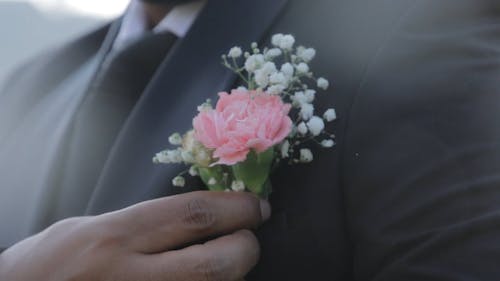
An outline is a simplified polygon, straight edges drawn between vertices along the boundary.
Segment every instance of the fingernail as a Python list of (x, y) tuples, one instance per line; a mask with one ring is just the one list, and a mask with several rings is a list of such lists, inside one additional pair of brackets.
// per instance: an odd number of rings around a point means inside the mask
[(271, 215), (271, 207), (268, 201), (261, 199), (260, 198), (260, 202), (261, 216), (263, 221), (265, 221), (269, 219)]

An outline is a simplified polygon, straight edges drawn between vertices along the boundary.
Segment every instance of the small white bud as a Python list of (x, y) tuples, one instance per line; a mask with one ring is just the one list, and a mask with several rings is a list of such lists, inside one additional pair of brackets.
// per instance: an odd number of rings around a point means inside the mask
[[(281, 146), (281, 154), (282, 158), (288, 158), (289, 156), (290, 142), (287, 140), (285, 140)], [(307, 131), (307, 128), (306, 129)]]
[(268, 50), (267, 51), (265, 54), (265, 58), (268, 59), (274, 59), (276, 57), (280, 56), (282, 53), (281, 49), (277, 48), (272, 48)]
[(328, 122), (330, 122), (336, 120), (337, 117), (336, 112), (334, 109), (329, 109), (324, 113), (323, 118)]
[(172, 163), (180, 163), (183, 161), (182, 159), (180, 150), (166, 150), (159, 153), (157, 153), (154, 159), (154, 162), (157, 163), (171, 164)]
[(237, 192), (241, 192), (245, 190), (245, 186), (244, 182), (239, 180), (236, 180), (232, 182), (231, 187), (232, 190)]
[(302, 135), (306, 135), (308, 133), (308, 129), (306, 124), (303, 122), (301, 122), (297, 127), (297, 131)]
[(189, 174), (194, 177), (194, 176), (198, 176), (199, 174), (197, 167), (193, 165), (194, 166), (191, 166), (189, 170)]
[(210, 178), (208, 182), (208, 185), (216, 185), (217, 184), (217, 180), (214, 178)]
[(322, 146), (326, 148), (330, 148), (334, 146), (335, 144), (336, 143), (332, 140), (323, 140), (321, 143)]
[(195, 157), (198, 163), (202, 163), (210, 161), (210, 156), (205, 150), (201, 150), (196, 153), (196, 157)]
[(212, 110), (213, 108), (210, 100), (207, 100), (206, 102), (197, 107), (197, 109), (199, 112), (208, 111)]
[(309, 120), (314, 114), (314, 107), (312, 104), (306, 103), (302, 103), (301, 106), (300, 115), (303, 120)]
[(279, 47), (284, 36), (283, 34), (279, 33), (274, 35), (273, 34), (271, 41), (272, 45), (277, 46), (275, 47)]
[(172, 134), (169, 138), (169, 143), (173, 145), (181, 145), (182, 143), (182, 138), (180, 134), (179, 133), (176, 133)]
[(180, 176), (175, 177), (172, 181), (172, 184), (177, 187), (184, 187), (185, 185), (185, 181), (184, 177)]
[(307, 99), (304, 93), (305, 92), (300, 91), (299, 92), (295, 92), (295, 93), (291, 98), (292, 101), (295, 106), (301, 106), (305, 103), (307, 103), (306, 101)]
[(300, 152), (300, 162), (303, 163), (308, 163), (312, 162), (314, 158), (311, 150), (309, 149), (301, 149)]
[(282, 65), (280, 70), (283, 74), (289, 78), (293, 77), (294, 73), (294, 68), (291, 63), (286, 63)]
[(277, 70), (275, 63), (271, 62), (265, 62), (262, 67), (261, 70), (262, 70), (269, 75), (278, 71)]
[(316, 91), (308, 89), (304, 92), (305, 98), (305, 102), (310, 103), (312, 103), (315, 99)]
[(264, 56), (260, 54), (255, 54), (250, 56), (246, 59), (244, 67), (249, 72), (253, 72), (261, 67), (264, 63)]
[(317, 80), (317, 87), (324, 90), (327, 90), (329, 86), (329, 81), (324, 78), (323, 79), (322, 77)]
[(231, 48), (228, 54), (228, 57), (232, 58), (236, 58), (234, 59), (241, 57), (243, 53), (241, 48), (239, 47), (234, 47), (232, 48)]
[(282, 49), (287, 50), (291, 50), (293, 47), (295, 43), (295, 38), (291, 35), (284, 35), (279, 43), (279, 47)]
[(306, 62), (309, 62), (313, 60), (316, 55), (316, 50), (312, 48), (299, 48), (297, 51), (297, 56)]
[(307, 123), (308, 128), (309, 130), (313, 136), (317, 136), (321, 134), (323, 131), (325, 127), (324, 120), (316, 116), (313, 116)]
[(305, 74), (309, 72), (309, 66), (305, 63), (301, 63), (296, 66), (297, 72), (301, 74)]
[(271, 84), (279, 84), (285, 86), (283, 87), (287, 87), (288, 82), (287, 79), (284, 74), (280, 72), (272, 73), (269, 79)]
[(269, 74), (264, 71), (264, 69), (259, 69), (255, 71), (255, 75), (254, 79), (256, 83), (260, 88), (264, 88), (268, 86), (269, 82)]
[(267, 91), (269, 94), (274, 95), (278, 95), (282, 93), (285, 89), (286, 88), (282, 85), (278, 84), (277, 85), (273, 85), (268, 88)]
[(181, 153), (181, 157), (183, 161), (183, 162), (188, 163), (194, 163), (195, 161), (195, 159), (193, 155), (190, 151), (185, 151), (184, 149)]

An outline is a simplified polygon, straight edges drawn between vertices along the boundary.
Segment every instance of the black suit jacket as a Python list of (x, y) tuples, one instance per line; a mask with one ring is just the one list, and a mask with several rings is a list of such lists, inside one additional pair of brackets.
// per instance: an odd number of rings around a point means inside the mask
[[(170, 133), (188, 129), (197, 104), (221, 90), (227, 90), (234, 85), (236, 77), (219, 65), (220, 55), (234, 45), (247, 45), (254, 41), (267, 43), (271, 34), (278, 32), (294, 34), (299, 42), (317, 48), (318, 56), (312, 66), (317, 73), (333, 81), (330, 91), (318, 97), (318, 113), (333, 105), (338, 111), (339, 119), (335, 125), (337, 145), (333, 150), (316, 150), (316, 160), (310, 165), (280, 167), (272, 179), (275, 190), (270, 199), (273, 206), (273, 217), (258, 232), (263, 251), (261, 261), (248, 280), (496, 280), (500, 279), (500, 179), (500, 83), (500, 7), (496, 0), (335, 0), (302, 1), (298, 0), (210, 0), (187, 36), (170, 52), (123, 127), (88, 204), (87, 214), (97, 214), (122, 208), (143, 200), (166, 196), (199, 188), (194, 183), (182, 189), (171, 186), (170, 181), (180, 167), (151, 165), (151, 155), (163, 148)], [(0, 100), (15, 100), (20, 115), (30, 111), (27, 97), (48, 91), (76, 67), (97, 51), (109, 29), (105, 27), (23, 68), (14, 76)], [(39, 228), (48, 221), (42, 213)]]

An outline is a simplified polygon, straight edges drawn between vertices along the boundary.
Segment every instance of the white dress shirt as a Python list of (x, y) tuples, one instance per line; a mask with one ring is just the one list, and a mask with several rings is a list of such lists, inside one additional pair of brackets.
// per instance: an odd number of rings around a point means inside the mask
[[(180, 38), (185, 36), (201, 11), (207, 0), (200, 0), (178, 5), (173, 8), (153, 30), (155, 33), (168, 31)], [(119, 31), (113, 45), (113, 51), (118, 51), (139, 38), (146, 32), (148, 31), (147, 22), (145, 11), (143, 6), (144, 4), (138, 0), (132, 0), (125, 14)]]

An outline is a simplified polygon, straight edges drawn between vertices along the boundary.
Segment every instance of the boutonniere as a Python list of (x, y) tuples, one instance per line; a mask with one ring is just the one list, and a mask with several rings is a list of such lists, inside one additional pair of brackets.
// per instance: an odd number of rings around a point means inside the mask
[(182, 163), (190, 168), (172, 180), (175, 186), (185, 186), (185, 176), (199, 176), (209, 190), (224, 191), (250, 191), (261, 197), (267, 197), (273, 188), (269, 176), (277, 166), (285, 163), (289, 165), (312, 162), (314, 157), (310, 145), (315, 144), (325, 148), (334, 147), (334, 136), (325, 130), (325, 124), (336, 120), (335, 109), (329, 109), (320, 116), (315, 115), (314, 103), (317, 92), (327, 90), (329, 83), (327, 79), (315, 76), (309, 65), (316, 55), (315, 49), (295, 45), (295, 38), (290, 35), (277, 34), (272, 37), (272, 47), (259, 48), (256, 43), (251, 44), (251, 52), (243, 52), (240, 47), (233, 47), (227, 54), (222, 56), (222, 64), (238, 75), (244, 85), (229, 92), (220, 92), (214, 108), (210, 99), (198, 107), (198, 115), (193, 118), (193, 129), (183, 134), (173, 133), (169, 139), (170, 144), (177, 147), (157, 153), (152, 161), (165, 164)]

